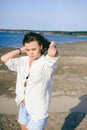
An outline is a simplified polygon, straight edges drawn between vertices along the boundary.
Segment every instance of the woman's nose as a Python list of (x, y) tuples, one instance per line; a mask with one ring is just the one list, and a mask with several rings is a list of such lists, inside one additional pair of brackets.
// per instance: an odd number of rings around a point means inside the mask
[(31, 51), (30, 49), (29, 54), (32, 55), (33, 53), (32, 49)]

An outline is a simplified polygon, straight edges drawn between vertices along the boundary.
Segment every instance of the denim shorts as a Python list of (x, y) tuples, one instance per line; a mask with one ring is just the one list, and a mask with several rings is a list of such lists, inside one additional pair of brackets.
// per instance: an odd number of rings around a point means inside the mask
[(28, 113), (24, 104), (22, 102), (20, 105), (19, 113), (18, 122), (21, 124), (25, 125), (27, 129), (32, 130), (44, 130), (48, 120), (48, 117), (42, 119), (36, 120), (38, 119), (31, 119), (31, 117), (29, 113)]

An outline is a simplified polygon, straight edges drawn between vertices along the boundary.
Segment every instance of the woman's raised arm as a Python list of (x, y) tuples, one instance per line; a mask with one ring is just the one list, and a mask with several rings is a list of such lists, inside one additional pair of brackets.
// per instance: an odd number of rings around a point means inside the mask
[(2, 56), (1, 55), (1, 60), (4, 64), (5, 63), (11, 58), (13, 58), (19, 55), (20, 55), (25, 52), (25, 47), (23, 47), (21, 48), (19, 50), (19, 48), (15, 50), (11, 51), (7, 53)]

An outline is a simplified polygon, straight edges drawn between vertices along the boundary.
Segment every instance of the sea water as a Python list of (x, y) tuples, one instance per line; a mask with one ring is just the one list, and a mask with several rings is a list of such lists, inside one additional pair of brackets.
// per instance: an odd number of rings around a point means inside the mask
[[(14, 33), (4, 32), (0, 32), (0, 48), (17, 48), (22, 47), (22, 43), (24, 36), (24, 34), (20, 33)], [(51, 35), (46, 35), (45, 33), (44, 38), (45, 36), (48, 40), (53, 41), (57, 42), (55, 43), (62, 44), (69, 43), (81, 41), (87, 41), (87, 36), (77, 36), (63, 35), (64, 36), (58, 35), (59, 36)]]

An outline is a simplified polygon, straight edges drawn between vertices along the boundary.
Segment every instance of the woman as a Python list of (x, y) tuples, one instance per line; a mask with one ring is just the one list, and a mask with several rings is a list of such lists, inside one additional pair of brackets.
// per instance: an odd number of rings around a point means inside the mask
[[(16, 92), (16, 98), (15, 98), (17, 105), (20, 105), (18, 120), (19, 124), (20, 122), (21, 130), (44, 130), (47, 123), (48, 115), (48, 108), (51, 96), (52, 89), (53, 85), (53, 74), (58, 65), (58, 52), (56, 46), (57, 45), (53, 42), (50, 42), (45, 38), (41, 35), (36, 33), (31, 32), (27, 34), (26, 34), (23, 40), (23, 47), (19, 49), (14, 50), (2, 56), (1, 59), (10, 70), (17, 72)], [(28, 55), (21, 55), (23, 54), (27, 53), (26, 54)], [(20, 55), (22, 56), (17, 56)]]

